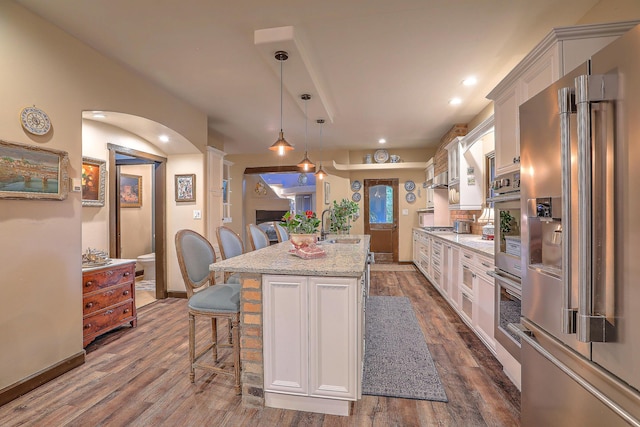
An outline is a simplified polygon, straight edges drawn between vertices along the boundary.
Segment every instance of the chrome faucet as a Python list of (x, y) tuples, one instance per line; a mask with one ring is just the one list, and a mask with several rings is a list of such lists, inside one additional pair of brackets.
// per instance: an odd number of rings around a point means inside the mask
[(325, 225), (325, 213), (329, 212), (330, 214), (332, 210), (333, 209), (329, 208), (324, 210), (323, 210), (321, 214), (321, 223), (320, 240), (325, 240), (326, 236)]

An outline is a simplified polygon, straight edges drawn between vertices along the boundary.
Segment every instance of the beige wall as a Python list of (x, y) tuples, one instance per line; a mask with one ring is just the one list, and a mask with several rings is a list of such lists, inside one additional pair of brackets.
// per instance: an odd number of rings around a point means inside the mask
[[(207, 143), (207, 120), (204, 114), (103, 56), (13, 2), (0, 2), (0, 49), (11, 64), (0, 69), (2, 101), (0, 105), (0, 127), (4, 140), (67, 151), (70, 159), (69, 176), (80, 178), (82, 155), (82, 110), (118, 111), (142, 117), (161, 123), (178, 132), (203, 151)], [(80, 193), (70, 193), (65, 201), (15, 200), (0, 200), (0, 264), (2, 268), (2, 297), (0, 318), (0, 390), (82, 352), (81, 256), (82, 250), (82, 223), (85, 218)], [(21, 108), (34, 104), (47, 112), (52, 122), (52, 131), (45, 136), (35, 137), (23, 131), (17, 118)], [(168, 235), (174, 230), (168, 225)]]
[(586, 24), (610, 22), (640, 19), (640, 1), (636, 0), (601, 0), (586, 14), (579, 20), (577, 24)]
[[(152, 171), (153, 165), (145, 164), (147, 165), (126, 165), (120, 166), (120, 170), (121, 174), (132, 175), (141, 177), (141, 199), (140, 207), (127, 207), (121, 208), (121, 219), (120, 223), (121, 231), (121, 257), (127, 259), (135, 259), (141, 255), (153, 252), (153, 229), (152, 225), (153, 219), (153, 200), (152, 196), (153, 188), (152, 182), (153, 176)], [(142, 266), (136, 265), (137, 270), (142, 270)]]

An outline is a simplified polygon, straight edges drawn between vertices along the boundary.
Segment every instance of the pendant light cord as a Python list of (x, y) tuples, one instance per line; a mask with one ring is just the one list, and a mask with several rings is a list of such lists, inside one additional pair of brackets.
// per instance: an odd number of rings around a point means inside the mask
[(281, 133), (283, 130), (283, 59), (280, 59), (281, 76), (280, 99), (280, 103), (281, 123)]

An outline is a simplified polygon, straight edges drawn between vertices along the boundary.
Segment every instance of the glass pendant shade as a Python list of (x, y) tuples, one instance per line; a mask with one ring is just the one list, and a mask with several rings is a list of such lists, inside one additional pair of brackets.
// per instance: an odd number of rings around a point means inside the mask
[(328, 174), (326, 172), (323, 168), (321, 162), (318, 169), (315, 173), (316, 178), (320, 180), (324, 179)]
[(269, 150), (276, 151), (281, 156), (283, 156), (286, 151), (290, 151), (294, 150), (294, 147), (287, 142), (284, 137), (282, 129), (279, 133), (279, 137), (277, 141), (269, 147)]
[(301, 162), (296, 165), (301, 168), (306, 172), (312, 169), (315, 169), (315, 164), (310, 161), (307, 155), (306, 151), (304, 157)]

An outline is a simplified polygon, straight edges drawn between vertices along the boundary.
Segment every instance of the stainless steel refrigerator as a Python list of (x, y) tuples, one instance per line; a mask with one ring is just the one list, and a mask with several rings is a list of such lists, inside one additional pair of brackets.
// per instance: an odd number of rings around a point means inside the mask
[(523, 426), (595, 426), (640, 425), (640, 29), (639, 25), (593, 56), (590, 60), (520, 107), (522, 294), (522, 317), (520, 325), (511, 325), (521, 338), (522, 394), (521, 417)]

